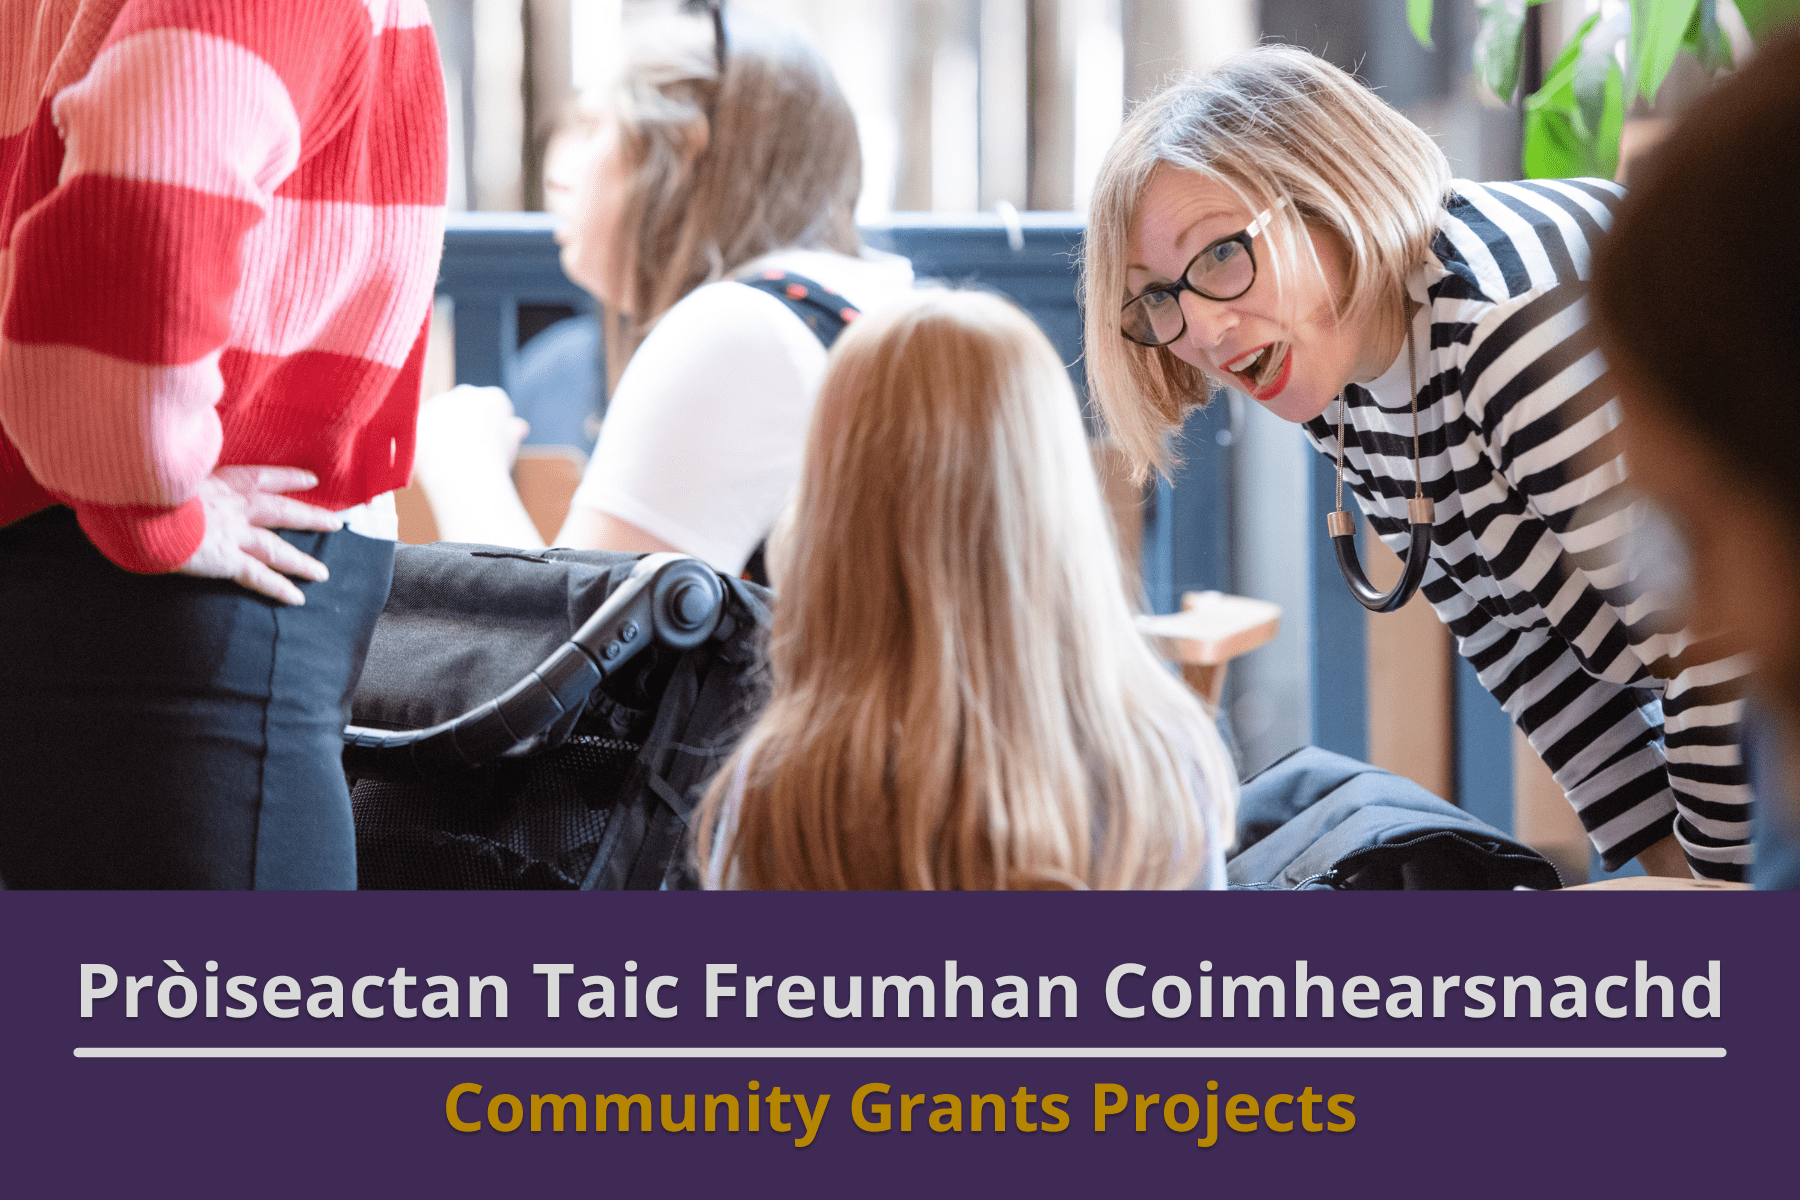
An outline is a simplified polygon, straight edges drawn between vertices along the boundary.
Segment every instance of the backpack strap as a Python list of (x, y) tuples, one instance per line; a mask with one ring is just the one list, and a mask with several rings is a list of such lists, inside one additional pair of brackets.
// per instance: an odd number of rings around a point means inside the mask
[[(806, 277), (771, 267), (755, 277), (739, 280), (744, 284), (775, 297), (800, 319), (828, 351), (846, 326), (858, 318), (862, 312), (842, 296)], [(743, 578), (767, 587), (768, 581), (765, 560), (766, 539), (756, 546), (744, 567)]]
[(826, 349), (830, 349), (845, 327), (861, 315), (860, 311), (841, 295), (806, 277), (771, 267), (754, 277), (739, 281), (778, 299), (804, 323)]

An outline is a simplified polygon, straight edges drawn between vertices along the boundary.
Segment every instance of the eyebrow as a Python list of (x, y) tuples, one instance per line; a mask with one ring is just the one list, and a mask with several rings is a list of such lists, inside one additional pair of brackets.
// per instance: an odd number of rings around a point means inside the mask
[[(1175, 244), (1178, 249), (1185, 249), (1184, 244), (1197, 226), (1218, 217), (1234, 215), (1236, 210), (1227, 209), (1225, 210), (1213, 210), (1201, 215), (1182, 230), (1175, 239)], [(1144, 264), (1136, 262), (1130, 262), (1125, 265), (1125, 271), (1141, 270), (1159, 278), (1162, 277), (1151, 268)]]

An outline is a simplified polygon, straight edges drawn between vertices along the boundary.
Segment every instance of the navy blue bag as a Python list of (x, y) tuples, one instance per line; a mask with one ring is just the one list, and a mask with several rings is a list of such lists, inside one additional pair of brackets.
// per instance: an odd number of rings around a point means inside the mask
[(1238, 849), (1227, 864), (1227, 879), (1232, 887), (1265, 890), (1508, 890), (1518, 887), (1547, 890), (1562, 886), (1554, 866), (1542, 855), (1405, 778), (1316, 747), (1305, 746), (1243, 783), (1238, 818)]

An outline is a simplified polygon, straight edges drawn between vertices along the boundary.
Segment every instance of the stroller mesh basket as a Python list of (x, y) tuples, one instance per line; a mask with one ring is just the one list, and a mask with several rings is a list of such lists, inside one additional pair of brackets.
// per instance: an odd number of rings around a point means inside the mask
[(479, 796), (468, 795), (473, 780), (358, 781), (353, 796), (361, 889), (428, 887), (465, 890), (572, 889), (582, 886), (602, 844), (612, 805), (591, 803), (592, 799), (617, 797), (623, 790), (641, 747), (624, 740), (577, 735), (537, 757), (500, 767)]
[(686, 823), (702, 789), (761, 702), (760, 642), (768, 622), (767, 593), (682, 556), (551, 550), (539, 553), (440, 544), (397, 549), (394, 586), (359, 683), (345, 737), (361, 888), (537, 889), (690, 886), (683, 852)]

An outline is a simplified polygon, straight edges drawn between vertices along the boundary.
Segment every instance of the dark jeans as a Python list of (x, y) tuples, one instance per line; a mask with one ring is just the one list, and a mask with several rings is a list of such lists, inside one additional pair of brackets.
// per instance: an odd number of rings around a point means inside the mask
[(352, 534), (283, 531), (281, 536), (328, 566), (332, 577), (324, 584), (300, 583), (308, 603), (290, 608), (221, 581), (125, 573), (99, 554), (80, 530), (72, 511), (60, 505), (0, 529), (0, 879), (10, 888), (185, 888), (354, 889), (356, 878), (352, 815), (341, 767), (340, 729), (392, 576), (393, 544)]

